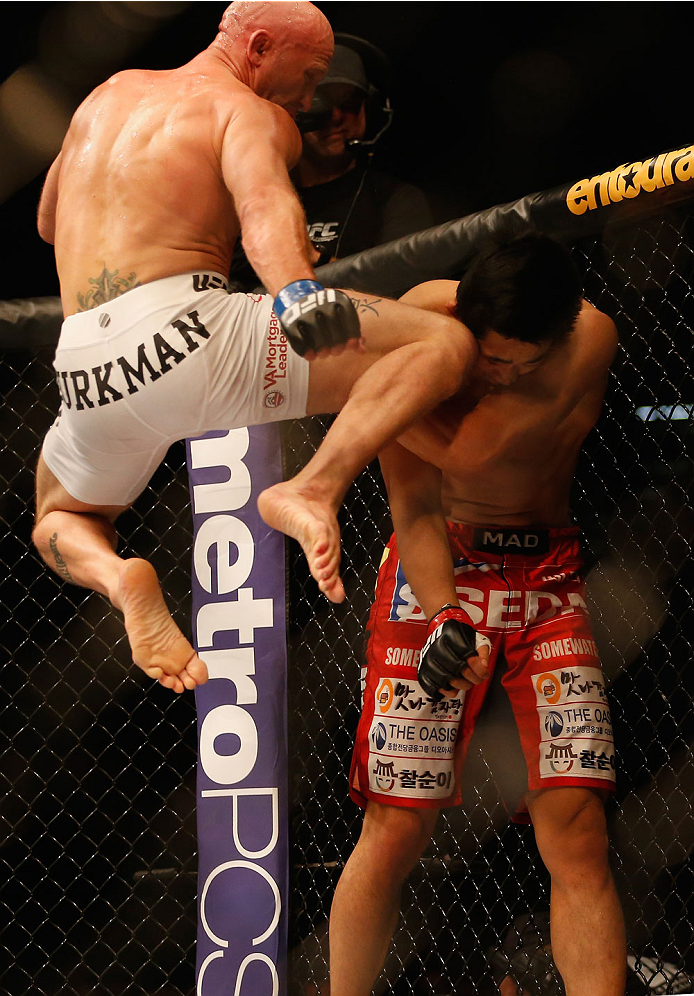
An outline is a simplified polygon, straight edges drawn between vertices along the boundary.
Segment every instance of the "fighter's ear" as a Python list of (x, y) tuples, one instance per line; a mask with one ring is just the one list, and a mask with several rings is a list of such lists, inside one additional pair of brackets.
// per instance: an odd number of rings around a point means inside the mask
[(257, 29), (250, 37), (247, 44), (246, 55), (253, 66), (259, 67), (263, 59), (272, 47), (272, 39), (269, 34), (265, 29)]

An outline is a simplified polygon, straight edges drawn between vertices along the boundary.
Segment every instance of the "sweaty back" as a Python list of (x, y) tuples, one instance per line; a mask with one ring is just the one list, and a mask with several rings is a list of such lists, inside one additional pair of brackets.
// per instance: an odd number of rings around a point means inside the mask
[[(193, 71), (192, 66), (169, 72), (132, 71), (119, 74), (97, 89), (77, 111), (63, 149), (56, 229), (56, 256), (62, 281), (84, 284), (83, 273), (96, 280), (103, 270), (140, 282), (205, 265), (212, 270), (224, 265), (238, 230), (231, 199), (224, 186), (219, 163), (219, 149), (230, 104), (228, 97), (222, 101), (217, 80)], [(243, 91), (241, 84), (231, 78), (228, 88)]]

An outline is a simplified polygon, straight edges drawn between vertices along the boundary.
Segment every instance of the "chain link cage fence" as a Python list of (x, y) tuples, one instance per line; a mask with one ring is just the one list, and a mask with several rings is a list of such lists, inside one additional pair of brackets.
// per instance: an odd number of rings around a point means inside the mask
[[(0, 990), (12, 995), (191, 996), (194, 991), (195, 893), (195, 717), (193, 696), (174, 696), (133, 669), (120, 623), (102, 597), (65, 585), (46, 570), (31, 547), (33, 472), (41, 440), (60, 403), (51, 372), (52, 349), (16, 349), (0, 354), (4, 403), (0, 409), (2, 504), (1, 571), (3, 846), (4, 967), (0, 969)], [(586, 537), (591, 610), (610, 693), (621, 770), (618, 795), (609, 812), (615, 871), (627, 921), (630, 950), (630, 993), (693, 993), (694, 869), (692, 659), (692, 463), (694, 230), (690, 203), (576, 243), (572, 250), (584, 276), (586, 297), (615, 320), (622, 340), (601, 420), (584, 447), (575, 484), (574, 511)], [(410, 879), (395, 940), (374, 992), (398, 995), (509, 993), (556, 996), (562, 992), (547, 941), (548, 880), (529, 829), (509, 823), (503, 797), (523, 782), (523, 760), (511, 758), (517, 735), (504, 696), (494, 691), (477, 730), (465, 773), (465, 804), (441, 817), (431, 846)], [(290, 951), (292, 996), (327, 993), (327, 921), (334, 885), (359, 835), (361, 814), (348, 798), (347, 775), (358, 710), (363, 631), (382, 548), (390, 532), (389, 513), (376, 464), (357, 479), (342, 510), (346, 604), (329, 607), (308, 575), (298, 548), (290, 547), (289, 683), (291, 839)], [(175, 445), (145, 492), (121, 521), (122, 551), (152, 559), (180, 626), (189, 628), (190, 534), (184, 448)], [(326, 420), (309, 419), (283, 426), (287, 471), (306, 461), (325, 431)]]

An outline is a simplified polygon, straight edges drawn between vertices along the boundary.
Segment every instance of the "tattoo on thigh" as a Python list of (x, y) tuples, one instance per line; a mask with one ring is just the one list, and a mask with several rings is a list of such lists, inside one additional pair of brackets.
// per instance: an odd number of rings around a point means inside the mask
[(56, 566), (56, 572), (65, 579), (74, 583), (74, 581), (63, 557), (58, 549), (57, 542), (58, 534), (55, 532), (49, 541), (50, 548), (54, 558)]
[(381, 303), (382, 299), (376, 299), (372, 301), (355, 297), (349, 297), (357, 312), (358, 313), (369, 312), (379, 316), (379, 311), (376, 306)]
[(134, 271), (127, 276), (119, 276), (119, 270), (109, 271), (104, 267), (102, 273), (96, 278), (89, 278), (88, 282), (93, 286), (84, 294), (77, 292), (78, 311), (86, 311), (112, 300), (123, 294), (129, 290), (140, 285)]

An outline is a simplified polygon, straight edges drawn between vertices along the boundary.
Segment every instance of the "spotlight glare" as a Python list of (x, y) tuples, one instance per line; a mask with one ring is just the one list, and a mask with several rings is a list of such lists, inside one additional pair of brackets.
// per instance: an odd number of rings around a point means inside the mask
[(72, 110), (69, 104), (55, 86), (48, 81), (37, 66), (30, 64), (19, 68), (0, 86), (0, 119), (5, 129), (35, 157), (47, 162), (57, 154), (70, 121)]

